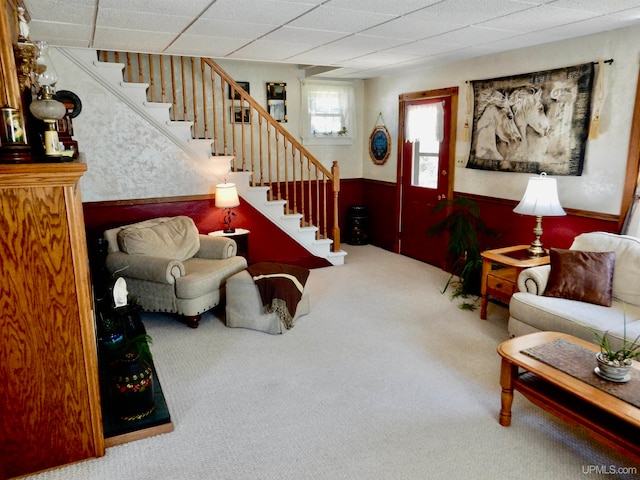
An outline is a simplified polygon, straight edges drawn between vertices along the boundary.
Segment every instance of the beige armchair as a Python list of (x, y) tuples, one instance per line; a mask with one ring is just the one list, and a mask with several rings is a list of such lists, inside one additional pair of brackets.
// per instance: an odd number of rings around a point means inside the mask
[(193, 328), (197, 327), (202, 314), (219, 304), (224, 298), (226, 279), (248, 267), (245, 258), (236, 255), (237, 247), (233, 239), (200, 235), (192, 219), (186, 216), (157, 218), (104, 231), (104, 236), (108, 243), (106, 265), (109, 272), (126, 279), (129, 292), (139, 303), (144, 311), (173, 313), (178, 315), (181, 321)]

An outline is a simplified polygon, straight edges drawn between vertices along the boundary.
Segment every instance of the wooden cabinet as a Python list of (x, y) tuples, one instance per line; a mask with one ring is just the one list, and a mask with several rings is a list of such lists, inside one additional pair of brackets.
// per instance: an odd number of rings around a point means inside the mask
[(87, 166), (81, 163), (0, 165), (0, 453), (0, 475), (2, 479), (34, 472), (105, 454), (99, 388), (95, 328), (90, 290), (88, 259), (81, 198), (78, 183)]

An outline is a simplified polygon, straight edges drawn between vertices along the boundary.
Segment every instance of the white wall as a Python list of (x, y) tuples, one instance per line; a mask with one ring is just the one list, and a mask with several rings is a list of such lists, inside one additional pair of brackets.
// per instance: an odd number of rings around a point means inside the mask
[[(627, 158), (630, 131), (638, 74), (638, 59), (640, 51), (640, 28), (635, 27), (477, 58), (409, 74), (377, 78), (365, 81), (365, 104), (364, 124), (373, 123), (381, 111), (393, 139), (398, 139), (398, 96), (404, 93), (459, 86), (459, 104), (457, 137), (461, 140), (466, 111), (465, 81), (499, 77), (556, 68), (605, 59), (614, 58), (613, 64), (605, 67), (606, 83), (606, 98), (601, 117), (601, 131), (599, 139), (588, 141), (582, 177), (557, 177), (561, 204), (569, 208), (619, 215)], [(520, 200), (526, 186), (528, 174), (486, 171), (457, 167), (455, 171), (454, 191), (514, 200)], [(397, 142), (395, 142), (389, 159), (384, 166), (376, 166), (368, 156), (368, 146), (364, 146), (363, 171), (364, 178), (395, 182), (397, 165)], [(457, 141), (456, 158), (467, 160), (470, 142)]]

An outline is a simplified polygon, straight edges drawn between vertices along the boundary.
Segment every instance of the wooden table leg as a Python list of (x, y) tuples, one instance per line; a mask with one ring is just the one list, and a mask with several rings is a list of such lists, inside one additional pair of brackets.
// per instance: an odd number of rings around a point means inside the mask
[(481, 282), (481, 304), (480, 319), (486, 319), (487, 313), (487, 305), (488, 301), (487, 294), (487, 282), (488, 274), (492, 271), (493, 262), (487, 259), (483, 259), (482, 265)]
[(511, 410), (513, 398), (513, 390), (514, 392), (513, 384), (518, 372), (518, 367), (507, 360), (503, 358), (501, 364), (500, 383), (502, 388), (501, 397), (501, 407), (499, 421), (500, 425), (507, 427), (511, 425)]

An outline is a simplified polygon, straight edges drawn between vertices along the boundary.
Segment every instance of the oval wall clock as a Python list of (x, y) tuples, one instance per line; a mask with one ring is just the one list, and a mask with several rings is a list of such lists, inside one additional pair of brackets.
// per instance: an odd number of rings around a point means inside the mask
[(369, 152), (373, 162), (378, 165), (384, 165), (390, 154), (391, 137), (387, 129), (384, 125), (377, 125), (374, 129), (370, 136), (369, 143)]

